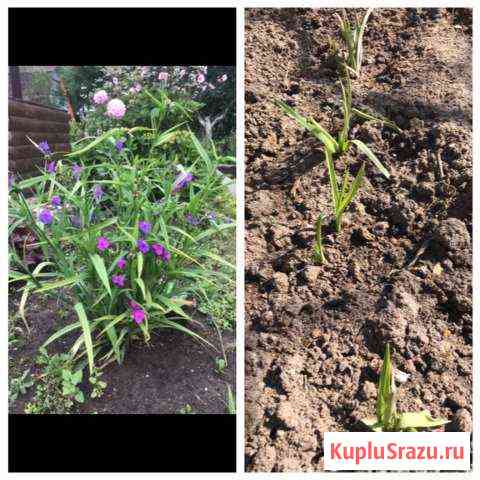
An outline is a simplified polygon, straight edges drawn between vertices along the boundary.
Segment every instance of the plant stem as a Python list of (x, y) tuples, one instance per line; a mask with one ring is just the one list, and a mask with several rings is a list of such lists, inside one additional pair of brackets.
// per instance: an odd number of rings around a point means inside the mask
[(318, 260), (321, 264), (325, 263), (326, 260), (324, 255), (322, 239), (321, 232), (321, 226), (324, 219), (324, 217), (320, 214), (315, 224), (316, 238), (316, 255)]

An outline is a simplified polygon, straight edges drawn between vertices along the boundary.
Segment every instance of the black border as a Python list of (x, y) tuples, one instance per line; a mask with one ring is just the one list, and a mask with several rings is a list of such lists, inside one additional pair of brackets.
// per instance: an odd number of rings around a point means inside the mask
[(102, 8), (16, 8), (9, 8), (9, 65), (203, 65), (236, 65), (236, 8), (132, 8), (128, 7)]
[(89, 414), (85, 415), (9, 415), (9, 472), (37, 472), (114, 473), (121, 472), (130, 473), (145, 472), (228, 473), (236, 471), (236, 415), (116, 415)]

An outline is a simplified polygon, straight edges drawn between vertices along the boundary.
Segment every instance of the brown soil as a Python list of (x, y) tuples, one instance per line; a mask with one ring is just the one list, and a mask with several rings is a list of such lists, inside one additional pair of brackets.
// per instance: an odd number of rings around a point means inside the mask
[[(233, 332), (222, 331), (223, 342), (227, 353), (228, 366), (221, 375), (215, 371), (215, 357), (221, 357), (221, 346), (216, 329), (203, 318), (198, 318), (202, 323), (187, 326), (214, 345), (218, 352), (179, 332), (167, 330), (154, 332), (149, 346), (141, 340), (132, 342), (127, 351), (122, 366), (114, 363), (107, 366), (101, 379), (107, 382), (107, 387), (102, 398), (89, 399), (90, 387), (87, 380), (80, 385), (85, 394), (86, 402), (78, 406), (73, 413), (126, 414), (176, 414), (188, 404), (192, 407), (192, 413), (226, 413), (226, 400), (227, 384), (235, 391), (235, 340)], [(68, 312), (68, 304), (54, 299), (45, 299), (32, 297), (29, 303), (27, 319), (30, 324), (31, 334), (22, 340), (23, 345), (9, 350), (10, 376), (18, 376), (29, 367), (33, 374), (40, 372), (39, 366), (34, 363), (39, 347), (54, 333), (75, 319), (69, 316), (66, 320), (60, 320), (59, 311)], [(33, 387), (10, 406), (10, 413), (24, 413), (25, 403), (31, 401), (35, 387)], [(47, 348), (50, 354), (67, 352), (76, 337), (71, 337), (54, 343)], [(15, 312), (19, 303), (12, 299), (11, 312)]]
[[(314, 236), (313, 225), (319, 214), (331, 215), (328, 179), (319, 142), (313, 139), (273, 105), (275, 99), (283, 99), (302, 114), (311, 116), (333, 133), (341, 125), (339, 76), (328, 50), (329, 37), (339, 41), (334, 9), (249, 9), (246, 18), (246, 468), (250, 471), (310, 471), (323, 470), (323, 432), (363, 430), (360, 419), (374, 414), (379, 366), (386, 341), (391, 343), (395, 365), (412, 376), (401, 388), (399, 407), (400, 411), (427, 409), (452, 421), (446, 429), (469, 431), (471, 427), (472, 397), (471, 235), (472, 194), (471, 13), (465, 10), (441, 11), (437, 19), (430, 10), (376, 9), (370, 18), (364, 41), (364, 64), (360, 80), (354, 80), (353, 95), (355, 107), (392, 118), (404, 131), (400, 134), (378, 125), (356, 123), (351, 134), (368, 144), (392, 173), (388, 181), (369, 165), (361, 191), (346, 213), (341, 234), (335, 234), (331, 224), (325, 230), (324, 240), (327, 264), (319, 266), (312, 258)], [(349, 167), (354, 174), (362, 160), (351, 156)]]

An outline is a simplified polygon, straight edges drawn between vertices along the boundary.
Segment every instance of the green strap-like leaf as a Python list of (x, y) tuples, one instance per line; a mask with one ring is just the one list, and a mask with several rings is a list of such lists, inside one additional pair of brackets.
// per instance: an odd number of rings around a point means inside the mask
[(338, 184), (335, 171), (333, 160), (331, 152), (326, 149), (324, 151), (327, 168), (332, 193), (333, 201), (334, 199), (335, 210), (338, 211), (340, 203)]
[(401, 431), (409, 429), (424, 428), (429, 428), (441, 426), (450, 422), (444, 418), (435, 419), (431, 416), (430, 412), (425, 410), (420, 412), (413, 412), (403, 413), (398, 416), (398, 420), (397, 427)]
[(365, 164), (362, 165), (350, 187), (350, 189), (348, 193), (345, 197), (341, 199), (340, 207), (339, 208), (339, 212), (343, 213), (347, 208), (357, 193), (360, 187), (365, 174)]
[(79, 279), (79, 277), (78, 276), (74, 276), (69, 278), (53, 282), (47, 282), (43, 283), (41, 288), (35, 290), (34, 293), (42, 293), (53, 289), (62, 288), (69, 285), (76, 283)]
[(91, 335), (90, 325), (87, 317), (82, 303), (77, 303), (74, 307), (79, 319), (83, 332), (83, 337), (87, 354), (88, 361), (90, 373), (91, 376), (94, 371), (94, 364), (93, 345)]
[(98, 276), (105, 287), (110, 296), (112, 296), (108, 275), (103, 258), (101, 258), (98, 254), (90, 255), (91, 260), (94, 267)]
[(358, 116), (368, 121), (376, 122), (381, 123), (391, 128), (399, 133), (403, 132), (402, 131), (395, 123), (383, 117), (376, 117), (366, 112), (364, 112), (356, 108), (352, 108), (352, 112)]
[(358, 140), (352, 140), (352, 143), (354, 143), (360, 151), (366, 155), (369, 159), (386, 178), (391, 177), (388, 171), (367, 145), (365, 145), (362, 141)]
[(79, 150), (70, 153), (65, 155), (65, 157), (70, 158), (79, 156), (88, 152), (104, 141), (111, 136), (116, 133), (125, 132), (127, 129), (123, 127), (117, 127), (112, 129), (111, 129), (95, 139), (95, 140), (91, 142), (87, 145)]

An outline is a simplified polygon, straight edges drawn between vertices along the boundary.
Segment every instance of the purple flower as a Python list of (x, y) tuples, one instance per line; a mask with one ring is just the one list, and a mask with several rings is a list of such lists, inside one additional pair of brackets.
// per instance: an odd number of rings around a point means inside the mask
[(125, 284), (125, 275), (121, 275), (115, 274), (117, 275), (113, 275), (111, 278), (113, 284), (120, 288), (123, 288)]
[(42, 223), (45, 225), (50, 225), (53, 220), (53, 214), (51, 211), (47, 209), (42, 209), (44, 210), (41, 210), (38, 217), (41, 223)]
[(132, 312), (132, 317), (135, 322), (135, 323), (140, 324), (145, 320), (145, 312), (141, 309), (134, 309)]
[(93, 190), (93, 196), (96, 202), (99, 202), (101, 199), (104, 193), (102, 188), (100, 185), (96, 185)]
[(194, 178), (192, 174), (188, 172), (181, 172), (176, 178), (173, 185), (172, 192), (172, 193), (176, 193), (187, 186), (190, 182), (194, 180)]
[(78, 164), (74, 163), (72, 167), (72, 174), (77, 181), (78, 181), (83, 170), (83, 167), (79, 166)]
[(187, 213), (185, 216), (187, 222), (192, 225), (195, 226), (199, 224), (200, 222), (201, 221), (192, 215), (193, 214)]
[(211, 211), (213, 212), (211, 212), (207, 215), (207, 219), (209, 219), (211, 221), (215, 221), (217, 217), (215, 212)]
[(8, 176), (8, 187), (9, 191), (10, 191), (13, 185), (14, 181), (14, 176), (13, 174)]
[(168, 262), (170, 260), (171, 254), (167, 250), (162, 244), (153, 244), (152, 247), (153, 253), (154, 251), (155, 256), (160, 257), (164, 262)]
[(146, 235), (147, 235), (150, 233), (152, 226), (151, 228), (151, 223), (150, 223), (146, 221), (140, 221), (139, 224), (139, 230)]
[(117, 267), (121, 270), (123, 270), (125, 268), (126, 264), (126, 262), (124, 258), (122, 256), (117, 262)]
[(113, 77), (112, 79), (112, 83), (115, 85), (117, 85), (119, 82), (117, 77)]
[(132, 310), (141, 310), (142, 308), (139, 304), (132, 300), (129, 303), (130, 306)]
[(56, 169), (56, 163), (57, 162), (53, 161), (47, 164), (47, 171), (52, 174), (55, 173)]
[(110, 243), (108, 239), (104, 237), (98, 237), (97, 242), (97, 246), (98, 250), (103, 251), (109, 248), (110, 247)]
[(41, 150), (44, 155), (48, 155), (51, 154), (50, 146), (49, 145), (47, 141), (43, 141), (38, 144), (39, 149)]
[(118, 152), (119, 150), (119, 152), (123, 150), (125, 142), (124, 140), (118, 140), (115, 142), (115, 146), (117, 150)]
[(52, 206), (56, 207), (60, 207), (61, 203), (61, 200), (59, 196), (56, 195), (51, 198), (51, 202)]
[(150, 247), (147, 242), (142, 239), (141, 239), (137, 241), (137, 245), (140, 251), (144, 254), (148, 253), (150, 249)]

